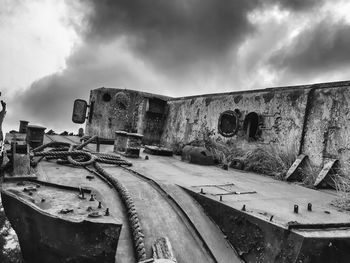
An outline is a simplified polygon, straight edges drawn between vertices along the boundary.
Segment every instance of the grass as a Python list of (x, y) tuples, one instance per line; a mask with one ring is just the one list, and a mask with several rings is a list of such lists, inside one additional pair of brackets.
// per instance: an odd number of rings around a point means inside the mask
[(307, 159), (305, 164), (303, 168), (299, 170), (300, 176), (302, 179), (302, 184), (310, 188), (314, 188), (314, 183), (319, 173), (319, 169), (318, 169), (314, 166), (311, 165), (309, 160)]
[(343, 210), (346, 210), (350, 211), (350, 170), (347, 168), (341, 168), (343, 169), (339, 169), (338, 173), (333, 176), (333, 178), (335, 185), (337, 193), (337, 199), (333, 200), (331, 204)]
[(211, 152), (219, 164), (229, 164), (234, 159), (238, 158), (244, 160), (245, 170), (253, 171), (259, 173), (272, 176), (282, 180), (284, 176), (297, 157), (297, 145), (293, 145), (290, 147), (283, 148), (276, 145), (268, 145), (264, 147), (260, 147), (251, 151), (245, 151), (237, 146), (234, 140), (229, 140), (225, 142), (221, 140), (215, 140), (210, 136), (204, 136), (202, 140), (196, 140), (196, 144), (206, 147)]

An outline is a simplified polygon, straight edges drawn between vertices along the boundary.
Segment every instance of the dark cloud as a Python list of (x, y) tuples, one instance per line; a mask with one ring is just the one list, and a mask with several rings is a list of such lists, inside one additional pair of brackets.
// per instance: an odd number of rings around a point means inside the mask
[(97, 41), (105, 41), (124, 36), (128, 38), (129, 44), (139, 55), (147, 59), (160, 68), (166, 67), (168, 72), (184, 69), (188, 66), (211, 59), (219, 60), (224, 57), (229, 49), (236, 44), (248, 33), (253, 30), (246, 17), (248, 11), (254, 7), (256, 1), (250, 0), (243, 1), (221, 0), (207, 0), (203, 1), (195, 0), (166, 1), (160, 0), (144, 1), (122, 0), (116, 1), (103, 0), (99, 1), (90, 1), (93, 11), (88, 20), (90, 25), (86, 39)]
[(276, 68), (284, 69), (290, 72), (299, 74), (314, 73), (330, 70), (335, 70), (340, 67), (350, 64), (350, 25), (342, 21), (334, 22), (329, 19), (326, 19), (313, 25), (296, 37), (294, 41), (289, 45), (282, 48), (273, 54), (269, 60), (269, 64)]
[[(72, 18), (71, 24), (82, 37), (82, 44), (76, 48), (67, 60), (67, 68), (62, 72), (45, 77), (35, 82), (24, 92), (20, 94), (9, 103), (9, 118), (24, 119), (61, 131), (74, 126), (71, 121), (72, 104), (75, 98), (87, 98), (91, 89), (102, 87), (120, 87), (177, 96), (221, 91), (223, 87), (239, 81), (232, 71), (235, 50), (244, 40), (255, 32), (255, 26), (249, 22), (248, 15), (251, 11), (277, 4), (284, 8), (296, 11), (305, 11), (316, 5), (320, 1), (282, 0), (182, 0), (171, 1), (159, 0), (83, 0), (84, 6), (88, 3), (90, 11), (80, 25)], [(216, 89), (204, 87), (212, 80)], [(83, 11), (79, 5), (71, 4), (73, 8)], [(195, 83), (199, 79), (204, 82)]]
[(284, 7), (297, 10), (308, 8), (316, 4), (317, 0), (296, 0), (292, 1), (282, 0), (271, 0), (267, 1), (255, 0), (246, 0), (242, 1), (236, 0), (179, 0), (175, 1), (153, 0), (143, 0), (139, 1), (129, 0), (98, 0), (100, 1), (89, 1), (93, 11), (88, 18), (89, 29), (86, 36), (88, 40), (101, 41), (107, 41), (119, 37), (124, 37), (128, 38), (130, 46), (143, 58), (168, 74), (183, 74), (189, 70), (197, 70), (194, 68), (200, 64), (216, 62), (223, 63), (230, 58), (227, 53), (234, 48), (246, 37), (255, 30), (248, 20), (246, 15), (251, 11), (264, 5), (279, 4)]

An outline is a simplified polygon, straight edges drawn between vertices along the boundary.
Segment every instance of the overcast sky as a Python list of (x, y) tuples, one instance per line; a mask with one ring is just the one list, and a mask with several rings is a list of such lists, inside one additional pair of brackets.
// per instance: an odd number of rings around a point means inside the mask
[(8, 111), (4, 130), (17, 129), (19, 120), (24, 119), (34, 124), (40, 124), (60, 132), (64, 130), (77, 131), (78, 127), (71, 122), (72, 101), (77, 98), (88, 99), (90, 89), (101, 87), (120, 87), (174, 96), (181, 96), (208, 93), (334, 81), (350, 79), (350, 1), (343, 0), (144, 0), (0, 0), (0, 87), (2, 98), (8, 102)]

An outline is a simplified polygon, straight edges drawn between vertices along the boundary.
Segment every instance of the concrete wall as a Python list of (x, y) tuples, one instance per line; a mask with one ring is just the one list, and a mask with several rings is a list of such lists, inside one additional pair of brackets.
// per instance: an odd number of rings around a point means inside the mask
[(349, 169), (350, 153), (350, 117), (349, 113), (350, 99), (350, 87), (349, 83), (340, 83), (332, 86), (322, 85), (319, 87), (316, 86), (314, 91), (310, 93), (309, 113), (308, 114), (305, 129), (304, 143), (301, 151), (308, 156), (312, 163), (316, 166), (322, 166), (325, 160), (329, 158), (339, 159), (341, 167)]
[[(163, 96), (147, 93), (130, 90), (106, 88), (98, 88), (90, 92), (90, 109), (91, 117), (87, 120), (86, 127), (86, 131), (87, 135), (97, 135), (106, 138), (114, 138), (114, 132), (119, 130), (136, 133), (144, 134), (145, 141), (151, 143), (157, 141), (159, 142), (162, 129), (164, 125), (165, 108), (162, 108), (164, 101), (166, 107), (166, 101), (168, 98)], [(158, 133), (158, 137), (153, 135)]]
[[(336, 82), (321, 84), (248, 91), (193, 96), (180, 98), (172, 98), (146, 93), (129, 90), (100, 88), (91, 91), (90, 100), (94, 105), (91, 121), (87, 123), (86, 130), (89, 135), (98, 135), (102, 137), (114, 138), (114, 131), (122, 130), (144, 134), (146, 144), (159, 143), (169, 147), (182, 143), (184, 144), (203, 137), (209, 134), (212, 138), (226, 142), (228, 141), (244, 151), (255, 149), (259, 147), (274, 147), (295, 154), (303, 153), (309, 156), (311, 163), (321, 169), (326, 158), (338, 158), (342, 167), (349, 167), (350, 155), (350, 118), (349, 114), (350, 96), (350, 82)], [(226, 137), (219, 133), (218, 125), (221, 114), (226, 111), (232, 111), (238, 120), (236, 133), (231, 137)], [(258, 115), (258, 129), (257, 136), (251, 138), (247, 135), (245, 119), (252, 111)], [(110, 93), (111, 100), (107, 102), (102, 97)], [(120, 107), (120, 102), (124, 103), (124, 107)]]
[[(290, 89), (276, 89), (248, 92), (239, 92), (224, 94), (199, 96), (179, 99), (169, 101), (169, 113), (162, 139), (163, 143), (169, 146), (175, 143), (187, 143), (203, 136), (203, 132), (210, 131), (214, 132), (213, 138), (225, 141), (229, 140), (235, 144), (240, 148), (247, 150), (268, 145), (277, 145), (298, 151), (301, 138), (308, 88)], [(235, 111), (239, 110), (239, 121), (237, 133), (232, 137), (224, 137), (218, 131), (218, 121), (221, 113), (228, 110)], [(246, 116), (252, 112), (258, 113), (259, 119), (259, 135), (256, 140), (249, 139), (246, 135), (244, 128), (244, 121)]]

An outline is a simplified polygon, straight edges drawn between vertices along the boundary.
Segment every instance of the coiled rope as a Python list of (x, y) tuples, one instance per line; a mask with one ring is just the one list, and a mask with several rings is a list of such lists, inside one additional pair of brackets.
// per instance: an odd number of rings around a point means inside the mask
[[(132, 164), (116, 155), (81, 150), (92, 141), (96, 139), (97, 135), (79, 145), (73, 145), (69, 143), (54, 141), (38, 147), (33, 150), (31, 154), (34, 157), (42, 157), (37, 161), (30, 162), (35, 165), (44, 158), (51, 159), (57, 159), (57, 163), (62, 164), (69, 164), (77, 166), (86, 166), (93, 165), (97, 172), (113, 186), (119, 194), (123, 203), (126, 208), (133, 238), (133, 242), (138, 262), (146, 260), (146, 253), (144, 241), (144, 236), (138, 215), (137, 213), (135, 204), (129, 192), (121, 182), (115, 178), (104, 169), (100, 163), (119, 165), (126, 165), (131, 166)], [(43, 151), (49, 147), (54, 148), (48, 151)]]

